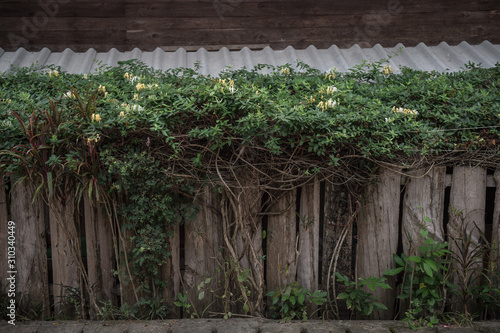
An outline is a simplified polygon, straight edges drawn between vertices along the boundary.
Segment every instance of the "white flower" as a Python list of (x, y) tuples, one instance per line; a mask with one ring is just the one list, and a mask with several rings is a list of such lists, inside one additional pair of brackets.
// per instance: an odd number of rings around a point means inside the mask
[(75, 98), (75, 96), (73, 92), (71, 91), (67, 91), (63, 96), (63, 98)]

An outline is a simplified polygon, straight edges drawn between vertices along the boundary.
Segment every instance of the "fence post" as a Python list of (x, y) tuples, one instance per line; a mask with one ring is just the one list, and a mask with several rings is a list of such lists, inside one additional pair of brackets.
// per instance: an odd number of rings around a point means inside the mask
[[(16, 184), (12, 191), (12, 203), (11, 207), (12, 219), (15, 223), (16, 227), (16, 259), (17, 281), (18, 287), (17, 291), (20, 296), (18, 300), (19, 306), (36, 314), (36, 319), (46, 319), (50, 314), (50, 309), (48, 275), (46, 235), (44, 219), (44, 204), (40, 194), (33, 200), (35, 186), (28, 180), (24, 180)], [(35, 309), (41, 305), (39, 312)]]
[[(408, 255), (414, 255), (417, 253), (411, 252), (417, 250), (422, 241), (420, 230), (424, 229), (430, 232), (428, 236), (439, 242), (444, 240), (443, 220), (445, 187), (446, 167), (434, 167), (430, 170), (420, 169), (411, 173), (407, 183), (403, 203), (402, 233), (403, 249), (404, 253)], [(431, 221), (428, 223), (423, 220), (427, 218)], [(409, 239), (413, 242), (411, 246)]]
[[(163, 298), (170, 301), (177, 300), (178, 294), (180, 291), (181, 276), (180, 265), (180, 240), (179, 225), (177, 224), (171, 226), (165, 226), (170, 230), (171, 234), (169, 238), (169, 245), (171, 253), (164, 264), (163, 263), (161, 273), (166, 285), (165, 289), (163, 291)], [(173, 307), (170, 312), (169, 317), (175, 319), (180, 317), (180, 308), (176, 307)]]
[[(197, 311), (199, 316), (206, 316), (207, 314), (204, 310), (208, 307), (207, 311), (216, 312), (223, 312), (221, 300), (216, 297), (210, 290), (216, 290), (217, 286), (225, 284), (222, 280), (224, 276), (217, 268), (224, 267), (224, 263), (222, 262), (220, 249), (223, 243), (221, 238), (223, 234), (221, 218), (213, 211), (211, 207), (220, 207), (221, 199), (221, 195), (207, 186), (202, 190), (201, 201), (209, 205), (202, 204), (198, 213), (194, 221), (187, 221), (185, 225), (185, 272), (183, 278), (190, 301), (194, 302)], [(203, 284), (203, 287), (197, 287), (208, 278), (212, 280), (207, 284)]]
[(320, 186), (319, 182), (316, 178), (311, 185), (302, 187), (300, 199), (299, 236), (299, 248), (300, 254), (298, 259), (297, 272), (297, 281), (303, 287), (312, 291), (317, 290), (319, 277), (318, 278), (319, 252), (320, 200)]
[[(353, 207), (350, 207), (350, 195), (343, 186), (333, 184), (337, 181), (342, 182), (338, 179), (333, 178), (326, 181), (325, 187), (323, 237), (322, 288), (329, 291), (331, 300), (335, 302), (336, 296), (345, 290), (345, 286), (336, 282), (335, 272), (351, 277), (353, 275), (352, 264), (352, 230), (354, 215)], [(339, 318), (348, 318), (348, 310), (345, 302), (338, 302), (338, 311)]]
[(492, 260), (495, 260), (494, 264), (496, 269), (499, 269), (500, 250), (499, 245), (500, 247), (500, 168), (497, 168), (494, 174), (494, 177), (496, 185), (495, 200), (493, 220), (492, 231), (492, 243), (494, 247), (494, 252), (491, 256)]
[[(486, 182), (486, 169), (481, 167), (470, 167), (456, 166), (453, 171), (450, 198), (450, 218), (448, 224), (448, 234), (450, 238), (450, 249), (457, 260), (453, 260), (457, 265), (456, 272), (452, 278), (452, 282), (458, 284), (459, 289), (466, 293), (466, 289), (477, 285), (478, 279), (470, 285), (468, 281), (472, 273), (472, 279), (479, 274), (478, 270), (482, 262), (482, 258), (477, 258), (473, 259), (467, 256), (479, 246), (481, 242), (479, 232), (484, 233), (485, 229)], [(472, 299), (466, 299), (465, 294), (464, 297), (456, 297), (452, 307), (456, 310), (464, 310), (466, 305), (468, 311), (476, 308), (477, 302)], [(471, 236), (471, 243), (467, 246), (463, 247), (464, 236)], [(469, 261), (470, 267), (461, 266), (458, 262), (464, 259)], [(468, 254), (463, 251), (468, 250)]]
[(82, 309), (76, 309), (74, 305), (70, 303), (70, 298), (79, 298), (85, 287), (82, 282), (81, 275), (78, 268), (79, 264), (77, 259), (81, 257), (81, 248), (80, 233), (75, 218), (74, 193), (70, 192), (63, 199), (55, 197), (49, 206), (49, 211), (51, 240), (53, 281), (54, 307), (56, 315), (66, 315), (74, 318), (75, 312)]
[[(109, 219), (103, 216), (102, 207), (96, 198), (93, 203), (86, 192), (83, 196), (84, 204), (85, 234), (86, 238), (87, 261), (89, 286), (100, 306), (103, 302), (110, 301), (113, 305), (117, 305), (117, 297), (115, 279), (114, 275), (115, 263), (113, 247), (113, 236), (110, 224)], [(91, 305), (91, 319), (96, 321), (97, 315)]]
[(296, 189), (281, 193), (281, 196), (271, 203), (270, 215), (268, 217), (267, 246), (266, 263), (267, 270), (266, 275), (267, 287), (267, 291), (271, 291), (295, 281), (298, 255), (296, 232)]
[[(360, 214), (357, 225), (357, 232), (358, 236), (356, 265), (357, 271), (357, 277), (383, 277), (383, 273), (387, 270), (395, 267), (393, 260), (393, 254), (397, 252), (399, 229), (400, 181), (400, 174), (383, 167), (380, 173), (380, 181), (368, 187), (363, 202), (360, 203), (361, 207)], [(394, 278), (388, 280), (393, 290), (378, 289), (373, 292), (380, 302), (387, 306), (388, 311), (374, 311), (370, 318), (375, 319), (392, 319), (396, 294)]]

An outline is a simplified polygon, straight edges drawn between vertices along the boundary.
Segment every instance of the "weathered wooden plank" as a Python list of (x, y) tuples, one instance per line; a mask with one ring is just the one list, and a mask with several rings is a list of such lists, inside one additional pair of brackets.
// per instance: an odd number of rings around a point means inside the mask
[[(424, 229), (428, 231), (430, 237), (437, 241), (445, 241), (443, 222), (446, 167), (434, 167), (431, 169), (420, 169), (410, 173), (410, 176), (407, 182), (403, 203), (402, 230), (403, 252), (408, 255), (417, 255), (419, 246), (422, 245), (422, 238), (419, 230)], [(430, 219), (429, 223), (425, 222), (425, 219)]]
[(319, 273), (319, 244), (320, 214), (320, 184), (318, 180), (314, 180), (312, 184), (301, 188), (300, 202), (299, 241), (299, 250), (300, 254), (298, 259), (297, 268), (297, 280), (300, 285), (305, 288), (313, 291), (318, 289)]
[(8, 269), (7, 254), (8, 253), (7, 249), (8, 245), (7, 246), (8, 236), (7, 231), (8, 215), (7, 198), (6, 194), (4, 178), (4, 172), (0, 169), (0, 287), (3, 291), (7, 283), (6, 277), (8, 277), (7, 273)]
[(81, 281), (81, 276), (78, 267), (79, 267), (78, 258), (81, 257), (81, 245), (79, 229), (76, 222), (74, 199), (74, 194), (69, 193), (62, 202), (59, 198), (55, 198), (49, 206), (50, 210), (49, 214), (52, 257), (54, 308), (56, 314), (68, 315), (71, 316), (75, 310), (73, 304), (71, 304), (67, 298), (70, 292), (83, 288)]
[(136, 234), (135, 230), (129, 228), (122, 231), (118, 230), (120, 237), (119, 249), (120, 251), (119, 269), (120, 289), (120, 299), (122, 304), (133, 305), (137, 303), (142, 295), (140, 291), (137, 290), (140, 282), (133, 271), (133, 262), (131, 256), (135, 246), (135, 240)]
[[(176, 224), (172, 226), (167, 226), (168, 230), (170, 230), (169, 245), (170, 255), (162, 266), (161, 276), (166, 285), (162, 295), (164, 299), (172, 301), (178, 299), (178, 295), (181, 290), (180, 288), (181, 284), (181, 276), (180, 263), (181, 259), (180, 254), (180, 240), (179, 225)], [(169, 313), (169, 318), (180, 318), (180, 308), (174, 306)]]
[(494, 176), (495, 182), (497, 186), (495, 193), (495, 206), (493, 210), (493, 224), (491, 232), (491, 241), (493, 245), (493, 252), (491, 255), (491, 260), (494, 260), (495, 267), (499, 270), (500, 260), (500, 169), (496, 169)]
[(281, 194), (272, 204), (268, 218), (267, 239), (266, 268), (267, 291), (275, 290), (296, 280), (297, 260), (297, 255), (296, 218), (296, 190), (291, 190)]
[[(28, 180), (24, 180), (16, 185), (12, 191), (12, 203), (11, 207), (12, 219), (15, 223), (16, 238), (15, 249), (16, 249), (17, 291), (21, 296), (17, 300), (19, 306), (25, 309), (29, 309), (34, 306), (41, 305), (40, 318), (32, 318), (34, 319), (46, 319), (50, 313), (48, 274), (46, 234), (44, 216), (44, 203), (39, 195), (33, 202), (33, 198), (35, 191), (35, 186)], [(54, 283), (54, 290), (57, 288)]]
[[(452, 277), (452, 282), (457, 284), (459, 289), (464, 290), (478, 284), (477, 278), (474, 283), (470, 284), (466, 281), (471, 277), (480, 276), (478, 270), (481, 266), (482, 258), (474, 258), (469, 251), (475, 251), (481, 242), (479, 232), (484, 233), (485, 229), (486, 182), (486, 169), (481, 167), (470, 167), (458, 166), (453, 169), (452, 183), (450, 195), (450, 210), (449, 214), (450, 218), (447, 227), (447, 232), (450, 239), (450, 249), (453, 254), (456, 272)], [(463, 311), (472, 311), (477, 305), (476, 301), (464, 296), (458, 296), (453, 303), (454, 310)], [(467, 243), (466, 237), (470, 237), (470, 243), (467, 247)], [(468, 265), (460, 265), (460, 262), (468, 262)]]
[[(221, 256), (220, 250), (223, 244), (222, 235), (223, 235), (221, 218), (212, 210), (212, 207), (219, 207), (222, 197), (207, 186), (202, 191), (200, 201), (209, 205), (200, 205), (200, 209), (194, 221), (187, 221), (185, 225), (185, 270), (183, 278), (185, 287), (190, 299), (196, 302), (196, 310), (200, 316), (204, 316), (209, 315), (203, 311), (210, 305), (209, 311), (222, 312), (221, 304), (221, 300), (211, 293), (209, 289), (215, 289), (218, 284), (223, 282), (222, 280), (223, 276), (218, 269), (224, 265)], [(209, 284), (200, 289), (197, 287), (208, 278), (212, 278)], [(202, 291), (204, 294), (204, 298), (200, 299)]]
[[(362, 201), (357, 226), (357, 252), (356, 261), (357, 277), (382, 277), (385, 271), (395, 267), (393, 260), (393, 254), (397, 252), (398, 238), (398, 226), (400, 198), (400, 174), (386, 168), (381, 168), (379, 176), (379, 182), (369, 185)], [(393, 311), (395, 299), (395, 281), (390, 278), (389, 283), (393, 290), (376, 289), (373, 294), (379, 298), (380, 302), (386, 305), (389, 311), (375, 311), (371, 317), (374, 319), (391, 319), (393, 315)]]
[[(249, 180), (241, 181), (243, 187), (235, 190), (237, 198), (235, 202), (239, 211), (236, 214), (237, 225), (236, 238), (236, 245), (239, 262), (240, 269), (248, 269), (255, 285), (264, 290), (264, 273), (262, 239), (262, 221), (261, 210), (263, 191), (258, 188), (258, 181), (256, 177), (254, 181)], [(260, 304), (255, 304), (260, 312), (262, 309)], [(253, 295), (256, 303), (258, 299), (258, 295)], [(250, 311), (255, 311), (251, 307)]]
[[(353, 224), (351, 218), (353, 213), (349, 203), (350, 197), (345, 187), (341, 185), (336, 185), (341, 182), (335, 178), (326, 181), (325, 187), (323, 237), (322, 285), (322, 289), (329, 291), (331, 299), (335, 300), (337, 295), (345, 291), (345, 286), (336, 282), (335, 272), (351, 277), (353, 276), (352, 261), (352, 228)], [(345, 302), (338, 302), (338, 310), (340, 318), (348, 318), (348, 310)]]
[(491, 255), (491, 259), (494, 260), (495, 267), (498, 269), (500, 264), (500, 204), (500, 168), (495, 170), (494, 177), (496, 183), (496, 187), (494, 208), (492, 228), (492, 236), (493, 252)]
[[(99, 305), (105, 302), (110, 302), (117, 305), (117, 293), (114, 275), (115, 268), (115, 261), (113, 245), (113, 235), (109, 219), (103, 214), (101, 205), (94, 199), (92, 203), (86, 193), (84, 196), (84, 207), (85, 229), (87, 257), (87, 262), (88, 282), (96, 301)], [(91, 306), (91, 319), (96, 320), (97, 316), (95, 309)]]

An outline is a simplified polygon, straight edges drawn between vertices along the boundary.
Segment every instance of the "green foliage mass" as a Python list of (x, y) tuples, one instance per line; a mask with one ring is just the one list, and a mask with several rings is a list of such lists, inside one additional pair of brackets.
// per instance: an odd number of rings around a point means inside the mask
[(68, 97), (71, 87), (81, 94), (89, 89), (102, 88), (95, 111), (102, 120), (94, 121), (89, 117), (87, 126), (81, 128), (82, 132), (74, 131), (75, 139), (82, 136), (89, 137), (92, 131), (101, 135), (103, 145), (116, 146), (127, 137), (127, 145), (133, 144), (144, 149), (146, 145), (144, 134), (148, 132), (152, 146), (167, 145), (169, 154), (176, 156), (182, 152), (195, 165), (204, 166), (209, 155), (206, 150), (183, 152), (183, 146), (197, 142), (211, 150), (231, 153), (235, 146), (243, 145), (260, 148), (262, 153), (291, 155), (298, 146), (302, 156), (310, 155), (318, 157), (321, 162), (337, 163), (350, 154), (373, 158), (411, 157), (456, 152), (488, 150), (497, 151), (500, 97), (499, 88), (500, 65), (486, 70), (470, 64), (465, 71), (454, 73), (424, 72), (403, 68), (400, 74), (384, 74), (381, 62), (356, 67), (344, 74), (334, 73), (322, 73), (299, 63), (296, 69), (290, 66), (274, 67), (261, 65), (251, 70), (228, 70), (221, 73), (218, 79), (201, 75), (196, 70), (178, 69), (163, 72), (155, 71), (137, 62), (121, 62), (118, 67), (104, 68), (86, 76), (59, 72), (57, 77), (35, 67), (16, 70), (2, 76), (0, 80), (0, 117), (1, 149), (9, 149), (20, 140), (20, 126), (10, 114), (10, 109), (24, 113), (26, 121), (33, 110), (48, 109), (48, 99), (61, 100), (61, 106), (73, 110), (74, 98)]

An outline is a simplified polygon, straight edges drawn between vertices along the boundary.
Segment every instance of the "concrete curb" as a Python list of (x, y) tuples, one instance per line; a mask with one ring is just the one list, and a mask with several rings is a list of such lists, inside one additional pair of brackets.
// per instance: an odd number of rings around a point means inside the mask
[[(406, 327), (405, 323), (398, 321), (327, 321), (313, 320), (305, 322), (299, 321), (284, 324), (274, 320), (256, 318), (254, 319), (193, 319), (150, 321), (105, 321), (101, 322), (85, 321), (27, 322), (11, 325), (4, 321), (0, 321), (0, 332), (25, 333), (180, 333), (184, 332), (195, 333), (330, 333), (407, 333), (415, 332)], [(448, 332), (471, 333), (500, 333), (500, 321), (486, 321), (484, 322), (474, 322), (473, 327), (460, 327), (456, 326), (448, 327), (441, 326), (419, 330), (420, 333), (443, 333)]]

